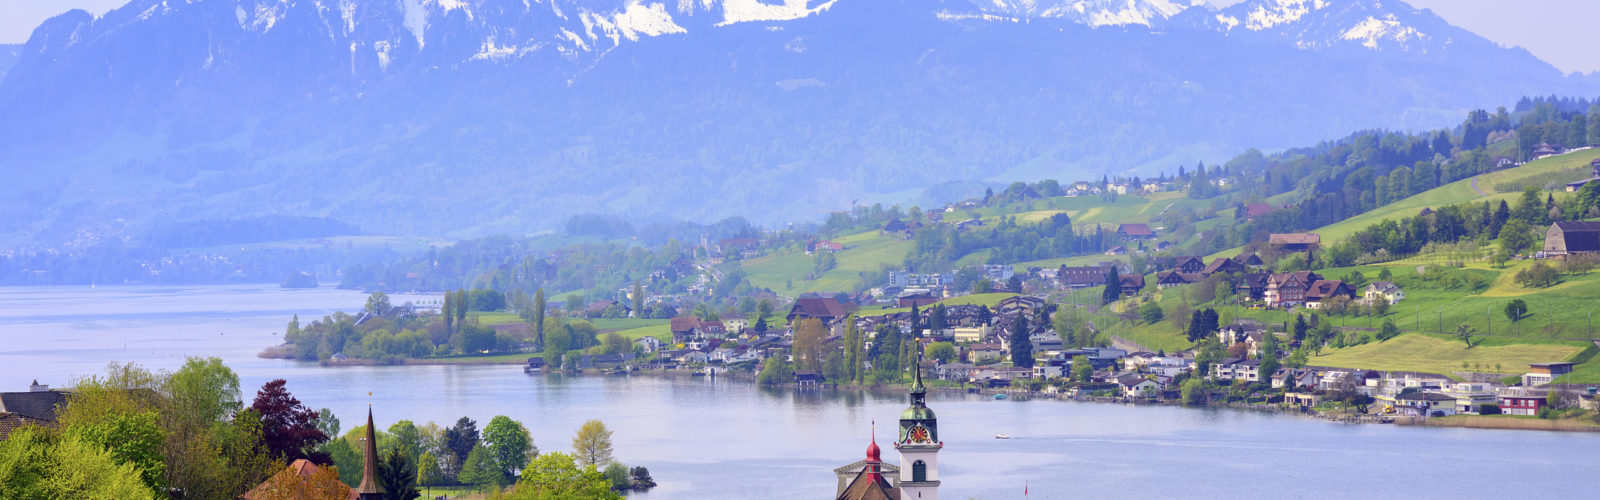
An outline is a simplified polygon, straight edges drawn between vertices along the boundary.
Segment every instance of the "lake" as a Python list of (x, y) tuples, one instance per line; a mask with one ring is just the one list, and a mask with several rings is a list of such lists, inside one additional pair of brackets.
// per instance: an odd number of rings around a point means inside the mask
[[(322, 368), (313, 364), (255, 357), (262, 349), (280, 342), (282, 330), (293, 313), (305, 323), (336, 310), (355, 311), (365, 302), (363, 293), (328, 289), (283, 290), (271, 285), (190, 286), (0, 287), (0, 391), (23, 391), (32, 380), (63, 387), (75, 376), (101, 373), (109, 361), (132, 361), (157, 370), (178, 367), (185, 356), (219, 356), (241, 375), (247, 402), (264, 381), (285, 377), (289, 390), (311, 408), (331, 407), (348, 429), (360, 421), (369, 401), (381, 427), (401, 419), (448, 425), (465, 414), (482, 424), (502, 413), (526, 424), (540, 450), (569, 451), (572, 435), (584, 420), (600, 418), (614, 431), (615, 456), (625, 464), (648, 466), (661, 486), (632, 498), (830, 498), (836, 485), (830, 469), (862, 459), (875, 421), (885, 461), (899, 461), (889, 442), (906, 398), (897, 392), (767, 390), (739, 382), (693, 378), (525, 375), (515, 366), (418, 366)], [(1600, 465), (1600, 435), (1338, 424), (1314, 419), (1231, 410), (1128, 406), (1050, 401), (999, 401), (962, 394), (933, 393), (928, 404), (940, 417), (942, 495), (946, 498), (1023, 498), (1024, 484), (1034, 498), (1278, 498), (1459, 498), (1492, 496), (1591, 497), (1598, 486), (1593, 475)], [(993, 440), (994, 433), (1010, 434), (1011, 440)], [(394, 296), (395, 304), (418, 297)]]

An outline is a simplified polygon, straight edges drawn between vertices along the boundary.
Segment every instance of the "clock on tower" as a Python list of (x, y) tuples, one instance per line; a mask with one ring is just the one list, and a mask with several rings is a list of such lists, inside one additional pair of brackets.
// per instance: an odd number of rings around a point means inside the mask
[(937, 454), (944, 445), (938, 440), (936, 415), (925, 403), (926, 390), (921, 377), (921, 353), (919, 349), (913, 382), (909, 390), (910, 407), (903, 411), (900, 420), (898, 438), (894, 445), (901, 455), (900, 474), (900, 498), (906, 500), (917, 499), (936, 500), (939, 483), (937, 469)]

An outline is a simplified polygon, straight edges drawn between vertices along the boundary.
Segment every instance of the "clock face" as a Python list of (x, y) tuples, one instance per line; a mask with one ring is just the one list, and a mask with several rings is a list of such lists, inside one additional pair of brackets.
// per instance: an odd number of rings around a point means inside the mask
[(916, 425), (909, 431), (909, 440), (914, 443), (925, 443), (929, 442), (929, 434), (927, 429), (920, 425)]

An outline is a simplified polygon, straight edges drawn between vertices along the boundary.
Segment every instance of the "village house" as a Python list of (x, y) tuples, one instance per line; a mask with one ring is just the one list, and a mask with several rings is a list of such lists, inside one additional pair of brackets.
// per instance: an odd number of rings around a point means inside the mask
[(986, 340), (990, 335), (990, 327), (986, 325), (969, 327), (959, 327), (950, 329), (951, 335), (957, 343), (979, 342)]
[(673, 338), (673, 343), (678, 344), (685, 344), (699, 339), (701, 336), (699, 332), (699, 319), (692, 317), (675, 317), (670, 320), (669, 325), (669, 329)]
[(1369, 304), (1374, 304), (1380, 300), (1386, 302), (1390, 305), (1394, 305), (1405, 299), (1405, 293), (1399, 286), (1391, 282), (1385, 281), (1376, 281), (1364, 287), (1362, 292), (1363, 300)]
[(1259, 271), (1265, 269), (1265, 263), (1256, 253), (1242, 253), (1232, 259), (1243, 266), (1246, 270), (1255, 271)]
[(1137, 374), (1130, 373), (1121, 375), (1116, 378), (1119, 387), (1125, 397), (1133, 398), (1138, 397), (1154, 397), (1160, 390), (1162, 386), (1154, 381)]
[(1547, 230), (1543, 252), (1546, 257), (1563, 259), (1570, 255), (1594, 254), (1600, 251), (1600, 222), (1556, 222)]
[(637, 346), (646, 354), (653, 354), (662, 348), (662, 342), (658, 338), (651, 336), (644, 336), (632, 343)]
[(1250, 273), (1242, 276), (1239, 282), (1235, 287), (1235, 293), (1240, 296), (1248, 299), (1246, 300), (1258, 301), (1263, 300), (1267, 288), (1267, 284), (1270, 274), (1264, 273)]
[[(1392, 406), (1398, 414), (1405, 416), (1424, 417), (1442, 417), (1456, 414), (1458, 409), (1455, 397), (1436, 392), (1415, 391), (1394, 396)], [(1389, 403), (1387, 396), (1377, 398), (1382, 402)]]
[(945, 363), (938, 365), (935, 369), (935, 374), (940, 380), (953, 381), (966, 381), (970, 376), (974, 366), (966, 363)]
[(1546, 395), (1535, 391), (1519, 390), (1505, 390), (1498, 396), (1501, 413), (1509, 415), (1536, 416), (1544, 405), (1546, 401)]
[(1563, 147), (1559, 144), (1553, 144), (1542, 142), (1531, 151), (1532, 159), (1536, 160), (1551, 156), (1559, 155), (1564, 153)]
[(1199, 282), (1205, 278), (1199, 273), (1190, 273), (1175, 271), (1162, 271), (1157, 273), (1157, 285), (1159, 289), (1167, 289), (1175, 286), (1179, 286)]
[(1269, 235), (1269, 245), (1274, 248), (1282, 251), (1293, 252), (1299, 252), (1313, 250), (1317, 249), (1320, 244), (1321, 239), (1319, 234), (1314, 233), (1275, 233)]
[(926, 307), (939, 301), (941, 299), (926, 292), (918, 292), (899, 296), (897, 299), (897, 308)]
[(1145, 287), (1145, 280), (1143, 275), (1121, 275), (1119, 280), (1121, 287), (1122, 297), (1126, 298), (1137, 295)]
[(1005, 352), (999, 344), (989, 343), (979, 343), (970, 346), (968, 350), (969, 356), (969, 361), (974, 364), (981, 364), (990, 361), (1003, 359)]
[(1095, 266), (1085, 267), (1062, 267), (1058, 269), (1057, 276), (1063, 287), (1074, 289), (1101, 286), (1105, 284), (1108, 271), (1106, 268)]
[(1348, 299), (1354, 299), (1355, 295), (1348, 285), (1344, 284), (1341, 280), (1319, 280), (1312, 283), (1305, 291), (1304, 300), (1306, 307), (1313, 309), (1319, 309), (1323, 307), (1324, 302), (1339, 297), (1344, 297)]
[(1300, 272), (1273, 274), (1268, 277), (1263, 297), (1268, 307), (1286, 307), (1304, 304), (1306, 293), (1314, 282), (1322, 280), (1321, 276), (1312, 271), (1298, 271)]
[(1549, 384), (1556, 378), (1572, 372), (1574, 363), (1568, 362), (1547, 362), (1530, 364), (1530, 370), (1522, 376), (1522, 386), (1527, 387), (1534, 387)]
[(1205, 269), (1206, 265), (1200, 257), (1190, 256), (1179, 256), (1175, 263), (1173, 269), (1181, 273), (1200, 273)]
[(844, 309), (834, 298), (801, 298), (796, 300), (786, 318), (789, 322), (794, 323), (797, 319), (815, 318), (820, 320), (825, 324), (831, 323), (846, 316)]
[(1270, 204), (1262, 203), (1253, 203), (1245, 206), (1245, 213), (1244, 215), (1246, 220), (1252, 220), (1266, 215), (1272, 211), (1272, 207)]
[(1246, 271), (1246, 267), (1242, 264), (1231, 259), (1223, 258), (1217, 258), (1199, 272), (1204, 276), (1208, 276), (1216, 274), (1230, 274), (1242, 273)]
[(1119, 236), (1129, 239), (1147, 239), (1155, 237), (1154, 231), (1146, 224), (1140, 223), (1132, 223), (1130, 224), (1120, 224), (1117, 231)]
[(721, 321), (727, 333), (743, 333), (749, 326), (749, 320), (743, 315), (736, 312), (732, 312), (721, 315)]

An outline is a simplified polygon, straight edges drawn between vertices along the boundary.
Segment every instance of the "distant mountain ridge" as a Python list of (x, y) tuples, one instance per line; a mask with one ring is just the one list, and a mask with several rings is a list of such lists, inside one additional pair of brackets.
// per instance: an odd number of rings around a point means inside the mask
[(1225, 158), (1247, 147), (1284, 147), (1371, 127), (1422, 128), (1457, 122), (1465, 109), (1531, 94), (1585, 94), (1600, 88), (1586, 78), (1570, 77), (1519, 49), (1506, 49), (1400, 2), (1367, 0), (1248, 0), (1221, 10), (1160, 0), (1003, 1), (721, 0), (193, 0), (136, 0), (99, 18), (78, 10), (49, 20), (35, 30), (0, 89), (0, 167), (14, 173), (17, 195), (0, 200), (0, 243), (76, 247), (133, 239), (177, 222), (277, 215), (336, 219), (372, 234), (464, 236), (549, 229), (573, 213), (641, 214), (703, 220), (759, 212), (769, 224), (845, 207), (852, 200), (904, 200), (940, 182), (1025, 178), (1078, 178)]

